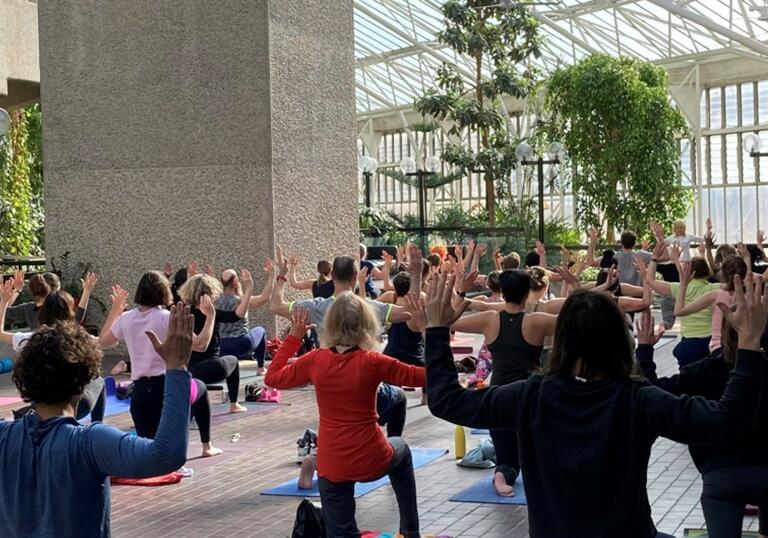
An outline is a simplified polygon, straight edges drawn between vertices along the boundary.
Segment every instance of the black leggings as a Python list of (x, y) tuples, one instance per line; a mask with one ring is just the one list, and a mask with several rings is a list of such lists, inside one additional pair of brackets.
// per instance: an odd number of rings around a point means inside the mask
[(227, 355), (217, 358), (204, 360), (193, 364), (189, 364), (188, 369), (194, 378), (198, 379), (207, 384), (217, 383), (226, 380), (230, 403), (237, 403), (238, 397), (240, 379), (239, 370), (239, 362), (236, 356)]
[(490, 429), (490, 435), (493, 441), (496, 458), (496, 467), (495, 472), (502, 473), (506, 481), (510, 486), (514, 483), (518, 476), (520, 467), (518, 445), (516, 431), (507, 429)]
[[(159, 425), (162, 412), (164, 395), (165, 375), (160, 376), (144, 377), (134, 381), (130, 406), (130, 410), (138, 436), (154, 440)], [(210, 420), (211, 412), (210, 405), (205, 384), (198, 379), (191, 379), (197, 386), (197, 398), (191, 405), (191, 410), (199, 429), (201, 443), (210, 443)]]
[(763, 465), (711, 470), (703, 474), (703, 488), (701, 496), (701, 502), (709, 537), (715, 538), (728, 538), (741, 535), (745, 506), (749, 503), (759, 507), (759, 533), (768, 535), (768, 465)]

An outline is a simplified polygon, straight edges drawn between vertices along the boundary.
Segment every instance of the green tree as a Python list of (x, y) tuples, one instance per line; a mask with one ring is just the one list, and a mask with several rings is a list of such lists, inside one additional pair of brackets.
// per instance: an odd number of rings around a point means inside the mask
[(681, 186), (679, 138), (687, 132), (685, 117), (668, 100), (666, 70), (650, 63), (625, 57), (614, 58), (604, 54), (595, 54), (574, 65), (555, 70), (548, 83), (546, 105), (553, 115), (549, 135), (564, 142), (573, 165), (572, 186), (576, 202), (576, 217), (583, 227), (605, 227), (608, 241), (615, 242), (615, 228), (645, 231), (649, 221), (658, 221), (666, 225), (685, 216), (693, 195)]
[[(482, 171), (486, 186), (486, 207), (491, 219), (491, 225), (495, 225), (496, 188), (509, 175), (515, 164), (514, 152), (517, 141), (512, 139), (507, 129), (502, 100), (504, 96), (523, 98), (535, 87), (536, 71), (530, 64), (529, 59), (540, 55), (541, 38), (537, 19), (524, 6), (498, 7), (498, 0), (449, 0), (442, 5), (445, 28), (437, 34), (439, 40), (461, 55), (468, 55), (474, 59), (474, 71), (469, 78), (452, 63), (444, 62), (436, 74), (436, 85), (416, 101), (415, 109), (424, 115), (442, 121), (448, 119), (452, 124), (449, 134), (461, 137), (462, 143), (448, 143), (443, 147), (442, 160), (463, 175)], [(479, 135), (480, 144), (476, 150), (470, 149), (469, 140), (473, 134)]]
[(33, 197), (30, 179), (30, 158), (28, 150), (28, 130), (25, 110), (18, 110), (11, 113), (11, 129), (4, 138), (0, 157), (4, 158), (3, 166), (0, 170), (0, 252), (23, 255), (39, 252), (35, 233), (37, 228), (33, 216), (32, 202)]

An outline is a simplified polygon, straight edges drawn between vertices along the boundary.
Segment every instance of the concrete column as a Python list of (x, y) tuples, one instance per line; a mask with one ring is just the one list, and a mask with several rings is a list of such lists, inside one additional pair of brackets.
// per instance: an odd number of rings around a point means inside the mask
[(353, 253), (357, 240), (353, 13), (351, 0), (242, 1), (156, 0), (60, 0), (39, 3), (41, 97), (45, 120), (43, 136), (46, 191), (46, 253), (53, 257), (70, 250), (76, 261), (91, 262), (102, 277), (97, 291), (106, 296), (107, 285), (116, 281), (132, 291), (143, 271), (169, 261), (176, 266), (195, 259), (221, 267), (251, 268), (257, 276), (257, 289), (262, 282), (260, 266), (278, 243), (308, 264), (340, 252)]

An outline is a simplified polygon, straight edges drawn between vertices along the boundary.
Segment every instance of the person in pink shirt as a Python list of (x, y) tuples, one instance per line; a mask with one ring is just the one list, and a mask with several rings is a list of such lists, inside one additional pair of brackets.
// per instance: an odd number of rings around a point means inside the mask
[[(120, 342), (125, 342), (130, 357), (133, 386), (131, 397), (130, 410), (138, 436), (154, 439), (159, 426), (163, 406), (166, 364), (147, 337), (147, 332), (154, 332), (161, 341), (165, 339), (170, 313), (166, 308), (173, 302), (168, 278), (159, 271), (149, 271), (143, 275), (138, 285), (134, 299), (136, 307), (123, 313), (113, 324), (104, 326), (99, 339), (103, 348), (113, 347)], [(206, 386), (202, 381), (192, 378), (190, 386), (190, 397), (191, 409), (199, 428), (203, 458), (221, 454), (222, 450), (212, 446), (210, 436), (210, 419), (211, 413)], [(128, 293), (116, 285), (113, 289), (112, 301), (121, 304), (124, 311)], [(207, 298), (201, 302), (201, 309), (208, 316), (206, 325), (213, 323), (214, 304)], [(195, 335), (193, 343), (200, 340), (206, 332), (204, 328), (200, 335)]]

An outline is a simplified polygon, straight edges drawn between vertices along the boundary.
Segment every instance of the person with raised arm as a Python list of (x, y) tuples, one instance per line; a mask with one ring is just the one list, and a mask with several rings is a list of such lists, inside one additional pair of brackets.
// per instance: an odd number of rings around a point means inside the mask
[[(651, 261), (652, 255), (645, 250), (635, 250), (637, 242), (637, 237), (634, 232), (627, 230), (621, 234), (620, 241), (623, 250), (614, 253), (613, 258), (616, 262), (619, 273), (619, 283), (626, 284), (642, 287), (642, 280), (635, 266), (635, 261), (638, 257), (647, 264)], [(597, 246), (598, 236), (598, 230), (594, 227), (590, 232), (590, 240), (588, 248), (586, 262), (588, 266), (599, 267), (603, 267), (601, 264), (603, 257), (595, 258), (595, 250)]]
[[(119, 286), (112, 286), (112, 312), (120, 313), (114, 318), (111, 314), (101, 331), (98, 341), (103, 349), (109, 349), (121, 342), (125, 342), (132, 366), (131, 372), (132, 388), (130, 403), (130, 411), (138, 436), (150, 439), (155, 438), (161, 420), (166, 376), (166, 364), (145, 336), (148, 331), (153, 331), (161, 340), (166, 337), (170, 313), (168, 309), (172, 303), (170, 284), (164, 274), (158, 271), (148, 271), (140, 279), (133, 300), (136, 308), (126, 311), (128, 292)], [(192, 379), (190, 385), (190, 400), (191, 410), (198, 426), (202, 448), (202, 457), (209, 457), (221, 454), (221, 450), (211, 444), (211, 410), (205, 383), (198, 379)], [(206, 324), (201, 335), (193, 335), (192, 348), (205, 349), (215, 322), (214, 307), (209, 297), (203, 297), (200, 302), (202, 310), (207, 313)]]
[[(201, 335), (192, 352), (189, 369), (193, 376), (207, 384), (226, 381), (231, 413), (246, 412), (247, 408), (238, 402), (240, 374), (239, 360), (233, 355), (221, 355), (220, 344), (219, 324), (236, 322), (247, 314), (253, 289), (253, 281), (249, 271), (242, 269), (240, 279), (243, 286), (243, 293), (234, 312), (209, 308), (205, 297), (209, 298), (214, 305), (223, 291), (219, 280), (206, 274), (196, 274), (190, 277), (178, 291), (183, 302), (191, 307), (191, 312), (195, 319), (195, 331)], [(212, 328), (209, 318), (214, 317)]]
[(688, 304), (687, 299), (687, 290), (693, 278), (690, 261), (681, 264), (680, 282), (676, 297), (674, 315), (683, 317), (692, 315), (704, 310), (709, 310), (711, 314), (711, 336), (708, 347), (710, 354), (721, 347), (722, 323), (723, 319), (721, 311), (716, 305), (720, 304), (731, 305), (737, 289), (736, 282), (737, 275), (742, 281), (749, 272), (746, 263), (739, 257), (731, 257), (724, 261), (722, 267), (722, 284), (718, 287), (701, 295)]
[[(243, 317), (232, 323), (220, 323), (219, 328), (221, 340), (220, 349), (221, 355), (231, 355), (240, 359), (249, 358), (257, 361), (257, 371), (259, 375), (263, 374), (266, 355), (267, 332), (263, 326), (255, 326), (249, 329), (248, 314), (249, 310), (255, 310), (269, 304), (274, 285), (274, 267), (271, 259), (267, 258), (264, 265), (265, 283), (263, 290), (259, 295), (252, 295), (249, 299), (248, 309)], [(235, 311), (240, 303), (244, 292), (242, 284), (235, 270), (227, 268), (221, 275), (223, 291), (216, 304), (217, 309), (223, 311)]]
[(508, 428), (516, 431), (528, 505), (529, 534), (534, 538), (567, 537), (574, 538), (650, 538), (663, 535), (654, 528), (646, 487), (648, 462), (652, 445), (660, 435), (682, 443), (718, 442), (753, 430), (761, 393), (765, 357), (759, 343), (768, 318), (768, 289), (749, 278), (746, 293), (739, 291), (736, 310), (726, 314), (738, 332), (738, 356), (721, 400), (671, 395), (635, 375), (635, 361), (621, 313), (613, 300), (604, 294), (577, 289), (570, 295), (557, 320), (553, 350), (545, 369), (521, 381), (480, 391), (464, 389), (459, 383), (450, 346), (449, 332), (467, 305), (452, 306), (453, 277), (441, 277), (428, 291), (426, 345), (428, 404), (434, 415), (456, 424), (477, 428)]
[(315, 388), (320, 420), (318, 436), (317, 463), (318, 480), (323, 513), (329, 538), (343, 538), (360, 535), (355, 519), (354, 487), (356, 482), (371, 482), (388, 474), (396, 496), (400, 514), (400, 533), (406, 538), (420, 537), (415, 478), (410, 449), (401, 437), (386, 438), (377, 424), (377, 391), (381, 383), (412, 386), (424, 386), (424, 369), (403, 363), (374, 351), (377, 345), (380, 326), (377, 316), (368, 302), (348, 291), (339, 294), (324, 316), (324, 329), (320, 335), (322, 347), (301, 356), (292, 364), (287, 364), (301, 345), (301, 339), (310, 327), (311, 313), (299, 305), (291, 310), (291, 331), (274, 358), (264, 380), (268, 386), (285, 389), (312, 383)]
[(75, 410), (84, 388), (100, 372), (102, 355), (99, 345), (78, 324), (66, 323), (41, 329), (33, 335), (20, 353), (14, 366), (13, 380), (25, 400), (32, 403), (35, 412), (15, 421), (0, 421), (0, 535), (9, 538), (36, 536), (54, 536), (62, 538), (110, 537), (110, 497), (109, 476), (144, 478), (170, 473), (185, 464), (188, 438), (190, 374), (186, 370), (192, 344), (193, 320), (188, 307), (179, 304), (172, 307), (166, 339), (162, 343), (154, 333), (146, 334), (156, 351), (166, 362), (167, 371), (162, 418), (154, 441), (138, 437), (101, 423), (83, 426), (75, 421)]
[[(532, 287), (532, 278), (528, 272), (517, 269), (502, 271), (499, 280), (504, 301), (502, 311), (489, 310), (463, 317), (455, 322), (452, 327), (456, 331), (483, 335), (485, 344), (491, 353), (493, 374), (490, 381), (493, 386), (502, 386), (526, 378), (539, 368), (545, 339), (554, 333), (556, 316), (540, 312), (526, 313), (526, 303)], [(499, 496), (514, 496), (513, 485), (519, 473), (520, 466), (515, 431), (510, 429), (492, 429), (490, 433), (496, 453), (496, 470), (494, 476), (494, 486)], [(460, 285), (459, 296), (464, 292), (468, 278)], [(456, 278), (462, 277), (461, 273), (457, 271)]]

